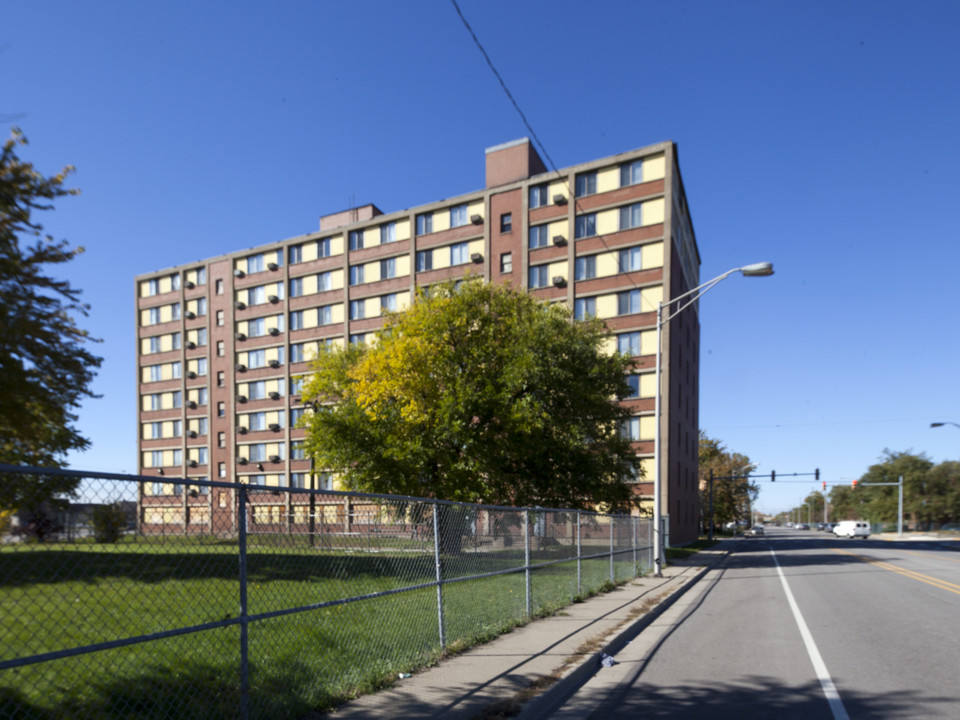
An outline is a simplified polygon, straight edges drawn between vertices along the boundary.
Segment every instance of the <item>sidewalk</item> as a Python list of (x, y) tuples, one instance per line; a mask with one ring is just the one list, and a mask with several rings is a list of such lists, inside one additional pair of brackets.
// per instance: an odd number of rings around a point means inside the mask
[(662, 578), (645, 577), (627, 583), (610, 592), (568, 606), (556, 615), (536, 621), (483, 645), (446, 660), (407, 679), (399, 680), (394, 687), (348, 702), (329, 715), (315, 714), (305, 720), (366, 720), (372, 718), (458, 718), (464, 720), (518, 716), (524, 720), (532, 720), (547, 714), (600, 669), (603, 653), (613, 655), (672, 604), (712, 566), (729, 552), (735, 541), (721, 540), (718, 545), (665, 568)]

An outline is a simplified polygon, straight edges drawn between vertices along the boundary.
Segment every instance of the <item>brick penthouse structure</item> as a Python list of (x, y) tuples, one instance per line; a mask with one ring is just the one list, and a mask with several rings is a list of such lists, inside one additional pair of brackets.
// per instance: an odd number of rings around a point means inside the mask
[[(644, 459), (645, 477), (635, 490), (652, 504), (656, 330), (656, 305), (698, 285), (700, 261), (673, 142), (666, 142), (548, 173), (527, 138), (486, 150), (486, 188), (457, 197), (387, 214), (370, 204), (321, 217), (318, 230), (301, 236), (136, 277), (139, 452), (140, 474), (169, 478), (223, 479), (263, 486), (310, 487), (310, 465), (302, 449), (303, 431), (294, 428), (303, 411), (299, 390), (320, 345), (367, 341), (382, 324), (381, 312), (406, 308), (419, 286), (469, 275), (522, 287), (541, 300), (566, 302), (577, 318), (595, 314), (609, 325), (611, 347), (636, 357), (631, 397), (623, 401), (634, 415), (624, 428)], [(669, 515), (673, 543), (696, 539), (698, 526), (698, 414), (699, 324), (696, 305), (663, 328), (662, 511)], [(161, 482), (142, 484), (139, 519), (143, 528), (207, 532), (234, 526), (236, 508), (229, 490), (206, 492)], [(261, 522), (281, 525), (303, 521), (306, 509), (285, 493), (254, 511)], [(330, 476), (320, 472), (318, 488), (333, 488)]]

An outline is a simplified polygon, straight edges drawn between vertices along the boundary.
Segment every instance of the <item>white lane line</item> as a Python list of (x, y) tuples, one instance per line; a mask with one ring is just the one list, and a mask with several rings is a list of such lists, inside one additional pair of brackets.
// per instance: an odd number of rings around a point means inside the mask
[(771, 547), (770, 552), (773, 559), (791, 610), (818, 678), (835, 720), (850, 720), (837, 690), (801, 613), (773, 549)]

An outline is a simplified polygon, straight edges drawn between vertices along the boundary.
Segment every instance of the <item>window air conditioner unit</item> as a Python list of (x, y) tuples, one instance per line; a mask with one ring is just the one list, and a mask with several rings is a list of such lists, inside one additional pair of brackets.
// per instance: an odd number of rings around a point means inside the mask
[(552, 284), (556, 287), (561, 288), (567, 286), (567, 281), (565, 277), (559, 276), (554, 276), (552, 279)]
[(274, 391), (269, 393), (269, 398), (272, 400), (279, 400), (281, 396), (279, 392)]
[(471, 224), (478, 225), (483, 223), (483, 217), (479, 214), (474, 214), (470, 216)]
[(239, 426), (237, 429), (238, 434), (244, 435), (248, 433), (248, 428), (245, 426)]
[(246, 334), (241, 332), (239, 332), (235, 334), (235, 336), (236, 340), (241, 341), (245, 341), (247, 338)]
[(473, 253), (471, 256), (471, 261), (474, 263), (481, 263), (483, 260), (483, 255), (480, 253)]
[(560, 235), (554, 235), (552, 241), (555, 246), (567, 246), (567, 240), (564, 236)]
[(190, 409), (196, 409), (198, 404), (194, 401), (189, 401), (186, 406)]
[(567, 204), (567, 197), (561, 194), (556, 194), (553, 198), (553, 202), (557, 205), (563, 205)]
[(198, 467), (198, 462), (195, 460), (190, 460), (188, 464), (189, 467), (194, 468)]
[(275, 360), (270, 360), (268, 364), (270, 368), (276, 368), (280, 367), (280, 363), (278, 360), (274, 359)]
[(198, 376), (197, 375), (195, 371), (189, 371), (187, 374), (187, 378), (190, 379), (194, 379)]
[(245, 273), (241, 268), (240, 270), (239, 268), (234, 270), (234, 276), (238, 278), (241, 278), (245, 277)]
[(186, 313), (185, 311), (185, 318), (188, 319), (194, 319), (197, 317), (196, 316), (195, 312), (191, 311), (187, 311)]
[(187, 281), (185, 284), (186, 289), (192, 289), (196, 287), (194, 282), (192, 281)]
[(274, 327), (275, 328), (270, 328), (268, 331), (269, 335), (274, 336), (274, 337), (279, 335), (280, 334), (280, 330), (279, 329)]
[(279, 424), (275, 423), (269, 425), (269, 430), (276, 432), (280, 431), (281, 427)]
[(239, 457), (237, 461), (238, 465), (244, 465), (248, 464), (248, 459), (244, 457)]
[(267, 266), (270, 271), (274, 271), (278, 270), (279, 266), (276, 262), (271, 262), (267, 264)]
[(277, 455), (273, 455), (269, 457), (269, 461), (272, 463), (277, 463), (281, 462), (281, 457)]
[(276, 295), (271, 295), (267, 298), (270, 303), (275, 304), (279, 302), (279, 297)]
[(237, 398), (237, 402), (242, 404), (247, 402), (247, 396), (243, 395), (238, 395)]
[(193, 341), (188, 341), (186, 344), (187, 349), (195, 349), (197, 344)]
[(246, 372), (248, 367), (244, 364), (238, 364), (235, 369), (239, 372)]
[(237, 301), (235, 304), (235, 308), (239, 310), (242, 310), (246, 309), (247, 305), (242, 301)]
[(194, 439), (198, 437), (198, 433), (196, 431), (192, 430), (188, 432), (188, 437), (192, 439)]

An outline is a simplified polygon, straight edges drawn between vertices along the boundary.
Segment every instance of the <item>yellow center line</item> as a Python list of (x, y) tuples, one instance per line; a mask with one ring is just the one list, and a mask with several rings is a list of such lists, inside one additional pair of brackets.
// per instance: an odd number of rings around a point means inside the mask
[(849, 555), (862, 561), (881, 568), (950, 592), (960, 595), (960, 585), (917, 572), (898, 567), (892, 564), (887, 562), (856, 554), (852, 552), (844, 550), (834, 549), (834, 552)]
[(960, 558), (944, 556), (944, 553), (927, 552), (902, 550), (902, 552), (928, 558), (935, 557), (938, 559), (956, 563), (960, 562)]

